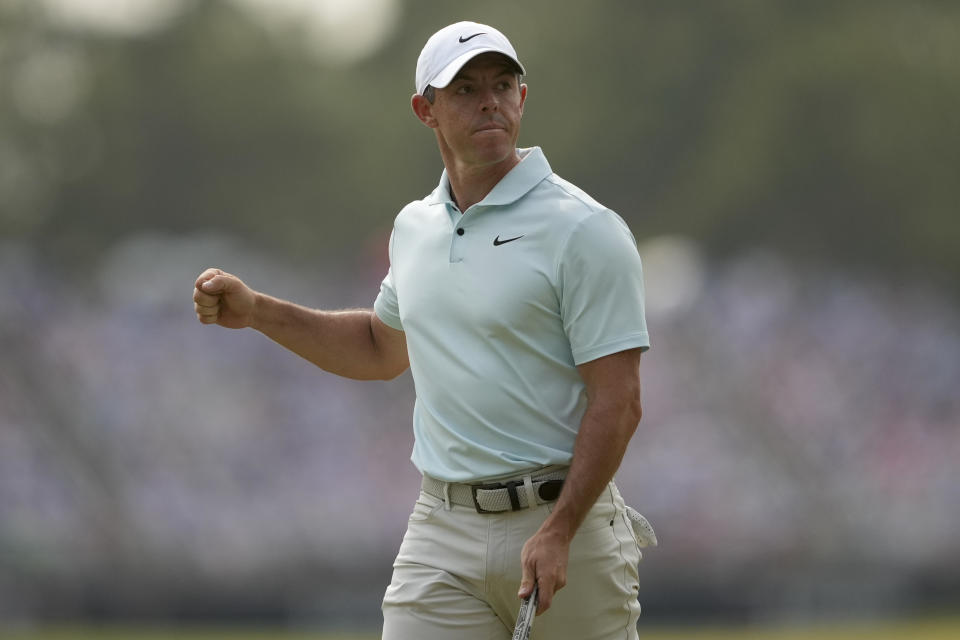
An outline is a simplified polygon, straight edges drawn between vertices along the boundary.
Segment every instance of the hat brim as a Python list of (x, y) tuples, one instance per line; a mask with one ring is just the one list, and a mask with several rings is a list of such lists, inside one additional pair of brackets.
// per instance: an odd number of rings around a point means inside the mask
[(463, 66), (473, 58), (481, 54), (491, 52), (499, 53), (508, 59), (516, 65), (522, 75), (526, 73), (524, 67), (516, 58), (496, 47), (482, 47), (463, 53), (452, 61), (445, 67), (430, 81), (421, 89), (421, 93), (426, 90), (426, 86), (432, 86), (438, 89), (448, 86)]

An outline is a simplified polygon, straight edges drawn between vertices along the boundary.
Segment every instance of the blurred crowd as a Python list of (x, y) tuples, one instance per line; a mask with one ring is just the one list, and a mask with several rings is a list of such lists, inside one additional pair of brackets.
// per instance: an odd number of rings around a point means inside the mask
[[(53, 273), (27, 245), (0, 244), (0, 620), (89, 613), (91, 584), (134, 608), (161, 601), (168, 585), (188, 585), (201, 598), (231, 588), (284, 600), (287, 614), (308, 611), (323, 590), (374, 575), (369, 593), (381, 593), (420, 479), (410, 462), (413, 386), (408, 373), (391, 382), (354, 382), (328, 375), (255, 333), (202, 326), (195, 320), (189, 291), (199, 271), (215, 264), (239, 275), (256, 288), (309, 305), (329, 308), (371, 305), (385, 264), (291, 265), (222, 237), (141, 235), (116, 244), (93, 275)], [(687, 244), (648, 246), (649, 320), (653, 346), (642, 362), (645, 414), (617, 478), (626, 500), (650, 518), (662, 543), (643, 560), (641, 598), (647, 611), (680, 611), (723, 594), (730, 606), (754, 615), (823, 610), (829, 600), (852, 608), (920, 604), (934, 586), (955, 590), (960, 560), (960, 305), (927, 283), (803, 269), (761, 250), (722, 261), (705, 261)]]

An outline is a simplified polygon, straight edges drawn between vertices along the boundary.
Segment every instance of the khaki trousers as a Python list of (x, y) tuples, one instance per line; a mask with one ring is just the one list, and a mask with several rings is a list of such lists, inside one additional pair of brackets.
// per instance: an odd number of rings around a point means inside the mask
[[(385, 594), (382, 607), (384, 621), (382, 640), (510, 640), (520, 604), (517, 594), (521, 577), (520, 555), (524, 543), (534, 534), (553, 507), (553, 503), (502, 514), (478, 514), (473, 508), (453, 505), (448, 508), (443, 499), (421, 492), (408, 522), (408, 527), (395, 562), (392, 581)], [(625, 511), (625, 504), (612, 481), (587, 515), (571, 544), (566, 586), (556, 594), (550, 609), (534, 621), (531, 640), (630, 640), (638, 638), (636, 626), (641, 607), (637, 600), (640, 550)]]

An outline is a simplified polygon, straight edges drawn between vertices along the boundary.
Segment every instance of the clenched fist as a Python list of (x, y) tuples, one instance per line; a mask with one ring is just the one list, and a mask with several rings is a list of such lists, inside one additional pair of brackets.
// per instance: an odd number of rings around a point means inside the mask
[(211, 268), (204, 271), (196, 280), (193, 298), (198, 319), (205, 324), (215, 324), (234, 329), (244, 328), (251, 325), (256, 299), (256, 293), (235, 276), (216, 268)]

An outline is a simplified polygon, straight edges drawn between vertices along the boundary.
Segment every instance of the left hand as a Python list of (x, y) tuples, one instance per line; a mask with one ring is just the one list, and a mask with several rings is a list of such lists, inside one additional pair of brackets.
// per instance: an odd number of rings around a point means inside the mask
[(550, 607), (554, 594), (565, 586), (569, 551), (569, 540), (563, 535), (547, 528), (545, 523), (525, 544), (521, 552), (522, 578), (518, 596), (523, 599), (529, 596), (535, 583), (539, 585), (537, 616), (543, 613)]

